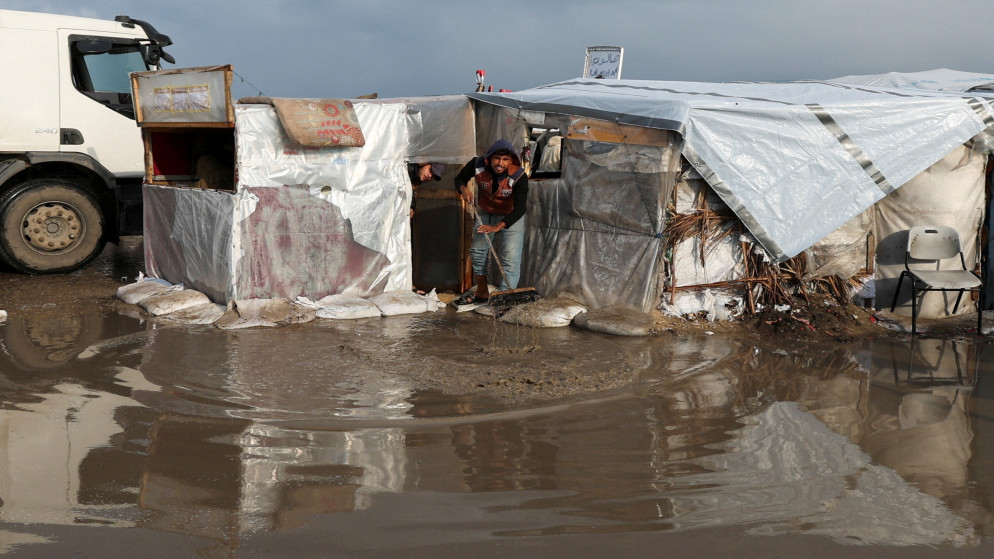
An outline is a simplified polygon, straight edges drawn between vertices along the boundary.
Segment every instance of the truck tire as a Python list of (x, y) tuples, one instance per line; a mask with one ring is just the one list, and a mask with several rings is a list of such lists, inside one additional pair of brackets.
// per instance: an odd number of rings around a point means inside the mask
[(41, 178), (26, 181), (0, 197), (0, 257), (16, 270), (29, 274), (61, 273), (79, 269), (97, 257), (105, 246), (104, 219), (98, 202), (93, 195), (81, 187), (66, 180)]

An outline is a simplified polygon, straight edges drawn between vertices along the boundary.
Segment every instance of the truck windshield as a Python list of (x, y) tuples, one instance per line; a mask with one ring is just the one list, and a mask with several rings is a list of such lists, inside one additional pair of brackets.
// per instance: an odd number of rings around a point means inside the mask
[(84, 55), (83, 60), (87, 68), (93, 91), (124, 93), (131, 93), (131, 86), (129, 73), (147, 70), (140, 52), (135, 48), (126, 50), (120, 49), (108, 53)]

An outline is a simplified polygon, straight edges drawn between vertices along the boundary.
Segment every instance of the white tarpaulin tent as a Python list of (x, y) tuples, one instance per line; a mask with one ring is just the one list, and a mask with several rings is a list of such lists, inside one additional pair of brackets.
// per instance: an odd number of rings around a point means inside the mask
[(145, 183), (143, 190), (145, 205), (145, 257), (149, 275), (201, 291), (217, 303), (239, 299), (307, 296), (313, 300), (350, 290), (362, 296), (412, 288), (410, 217), (412, 191), (407, 162), (463, 163), (474, 155), (473, 113), (468, 99), (463, 96), (351, 100), (366, 143), (361, 147), (303, 147), (290, 140), (272, 105), (248, 104), (234, 106), (234, 183), (230, 191)]
[(469, 94), (475, 100), (520, 111), (575, 115), (617, 123), (676, 131), (684, 137), (683, 154), (777, 262), (795, 256), (994, 124), (994, 111), (988, 99), (921, 90), (913, 93), (891, 89), (820, 82), (771, 83), (707, 83), (577, 79), (516, 92)]
[[(847, 278), (865, 268), (872, 271), (876, 251), (876, 297), (889, 303), (903, 259), (902, 232), (918, 222), (958, 226), (970, 264), (975, 260), (980, 219), (984, 212), (983, 166), (994, 116), (991, 100), (980, 96), (819, 82), (710, 84), (704, 83), (577, 79), (512, 93), (475, 93), (478, 137), (526, 138), (528, 129), (557, 129), (563, 135), (562, 175), (532, 185), (529, 203), (529, 230), (524, 278), (544, 293), (566, 292), (594, 308), (616, 304), (647, 310), (659, 306), (664, 283), (684, 289), (741, 278), (742, 247), (757, 241), (772, 261), (783, 262), (805, 251), (811, 279), (820, 273)], [(672, 217), (696, 211), (686, 199), (703, 180), (718, 197), (714, 209), (730, 210), (751, 235), (731, 236), (721, 242), (728, 247), (704, 257), (701, 246), (683, 242), (668, 255), (663, 244)], [(947, 315), (952, 305), (935, 296), (921, 316)]]

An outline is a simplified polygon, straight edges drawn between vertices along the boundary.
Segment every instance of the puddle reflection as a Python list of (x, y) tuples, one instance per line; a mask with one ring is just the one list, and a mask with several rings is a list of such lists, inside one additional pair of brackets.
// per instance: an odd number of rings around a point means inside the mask
[[(740, 525), (757, 534), (815, 533), (846, 544), (974, 546), (992, 533), (991, 490), (994, 484), (992, 348), (962, 341), (921, 339), (914, 343), (866, 340), (849, 345), (810, 346), (790, 352), (716, 336), (636, 347), (646, 382), (615, 398), (579, 400), (524, 412), (482, 413), (474, 400), (412, 389), (386, 367), (349, 368), (352, 363), (372, 359), (369, 354), (335, 353), (343, 372), (333, 383), (327, 379), (328, 346), (301, 344), (290, 362), (254, 336), (201, 329), (169, 328), (77, 352), (67, 363), (88, 368), (90, 381), (55, 380), (23, 386), (29, 368), (16, 361), (19, 373), (3, 375), (4, 386), (32, 392), (32, 398), (5, 401), (0, 413), (0, 520), (7, 523), (84, 524), (122, 526), (204, 536), (231, 550), (245, 534), (307, 528), (323, 516), (367, 511), (408, 527), (426, 493), (451, 495), (450, 506), (430, 521), (441, 542), (458, 539), (469, 518), (499, 518), (490, 533), (504, 537), (580, 533), (665, 531)], [(409, 343), (401, 328), (388, 332), (389, 343)], [(486, 494), (511, 496), (496, 507)], [(389, 515), (379, 503), (391, 494)]]

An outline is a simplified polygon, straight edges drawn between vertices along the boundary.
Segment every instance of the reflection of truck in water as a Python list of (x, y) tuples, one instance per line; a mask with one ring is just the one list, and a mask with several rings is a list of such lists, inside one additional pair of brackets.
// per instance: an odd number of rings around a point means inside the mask
[(144, 173), (143, 146), (134, 115), (129, 73), (158, 68), (160, 60), (174, 62), (162, 49), (172, 42), (146, 22), (119, 15), (113, 21), (0, 9), (0, 239), (0, 260), (16, 270), (29, 273), (57, 273), (81, 268), (98, 255), (107, 241), (116, 242), (120, 235), (142, 234), (141, 183)]

